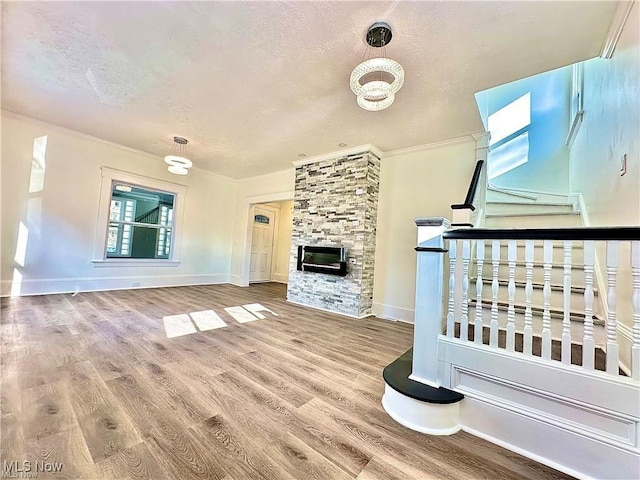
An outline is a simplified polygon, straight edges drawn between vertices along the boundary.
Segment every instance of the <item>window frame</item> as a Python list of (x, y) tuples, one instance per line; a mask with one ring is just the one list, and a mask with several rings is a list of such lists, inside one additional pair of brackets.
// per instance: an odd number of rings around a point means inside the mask
[[(121, 208), (120, 215), (121, 219), (115, 222), (111, 219), (111, 209), (110, 214), (109, 222), (107, 226), (107, 243), (105, 246), (105, 254), (106, 258), (130, 258), (129, 255), (116, 255), (108, 256), (107, 248), (108, 248), (109, 231), (113, 228), (117, 229), (116, 248), (117, 251), (121, 251), (124, 240), (124, 236), (126, 224), (125, 221), (121, 221), (122, 216), (126, 218), (127, 203), (131, 202), (133, 211), (135, 211), (136, 205), (136, 200), (130, 199), (123, 200), (119, 200), (123, 205)], [(110, 203), (110, 209), (114, 201), (112, 192)], [(127, 250), (129, 250), (131, 246), (127, 244)]]
[[(184, 210), (187, 187), (183, 185), (110, 168), (105, 166), (101, 167), (102, 176), (94, 248), (94, 253), (92, 262), (95, 267), (128, 266), (136, 267), (143, 266), (178, 266), (181, 262), (180, 258), (181, 252), (181, 235), (184, 219)], [(127, 257), (106, 257), (106, 250), (110, 219), (110, 211), (113, 183), (120, 183), (147, 189), (169, 193), (174, 195), (172, 238), (172, 244), (169, 258), (139, 259)]]
[(565, 144), (570, 147), (572, 146), (573, 142), (576, 137), (584, 116), (584, 62), (580, 62), (572, 65), (572, 82), (570, 98), (570, 105), (569, 132)]

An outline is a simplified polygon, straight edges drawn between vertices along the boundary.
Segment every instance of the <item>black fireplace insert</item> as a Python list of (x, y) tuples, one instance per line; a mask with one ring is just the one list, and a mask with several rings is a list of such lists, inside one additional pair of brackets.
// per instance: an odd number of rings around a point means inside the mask
[(329, 274), (343, 276), (347, 275), (347, 251), (345, 247), (304, 246), (298, 246), (297, 269), (303, 271)]

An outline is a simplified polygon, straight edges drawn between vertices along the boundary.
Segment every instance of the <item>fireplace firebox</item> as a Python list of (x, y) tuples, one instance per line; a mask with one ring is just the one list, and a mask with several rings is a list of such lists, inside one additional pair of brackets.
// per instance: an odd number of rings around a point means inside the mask
[(343, 276), (347, 275), (347, 249), (343, 247), (307, 246), (298, 246), (297, 270)]

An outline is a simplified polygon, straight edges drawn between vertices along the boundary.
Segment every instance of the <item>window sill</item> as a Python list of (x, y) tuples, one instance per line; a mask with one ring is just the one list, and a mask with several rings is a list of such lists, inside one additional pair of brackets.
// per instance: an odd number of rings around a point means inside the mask
[(122, 259), (114, 258), (112, 259), (108, 259), (92, 260), (94, 267), (143, 267), (147, 266), (156, 267), (174, 267), (179, 266), (181, 262), (177, 261), (161, 259)]

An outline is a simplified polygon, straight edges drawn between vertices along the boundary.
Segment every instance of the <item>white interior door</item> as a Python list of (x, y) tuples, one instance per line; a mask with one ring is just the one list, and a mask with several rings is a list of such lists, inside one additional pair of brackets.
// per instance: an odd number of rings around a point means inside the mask
[(250, 282), (271, 281), (271, 271), (275, 221), (275, 212), (258, 206), (254, 210), (254, 216), (252, 230), (252, 240), (250, 270)]

